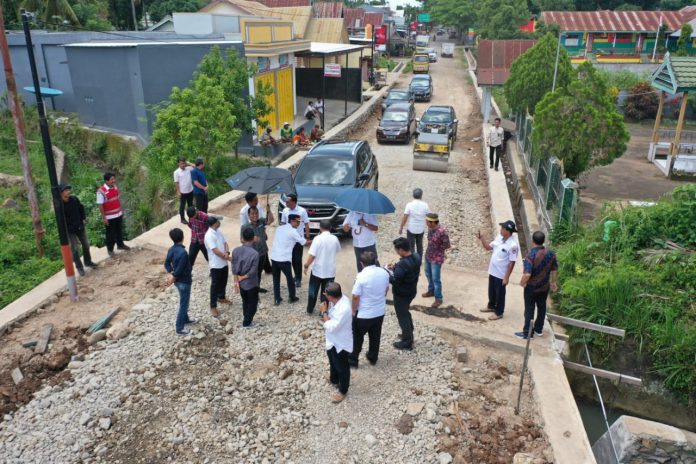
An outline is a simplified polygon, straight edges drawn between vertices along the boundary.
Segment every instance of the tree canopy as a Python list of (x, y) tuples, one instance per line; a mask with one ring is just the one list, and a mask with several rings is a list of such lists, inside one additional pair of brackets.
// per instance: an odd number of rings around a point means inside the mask
[(549, 92), (537, 105), (532, 138), (535, 149), (547, 154), (556, 156), (563, 161), (566, 175), (573, 179), (594, 166), (609, 164), (624, 153), (629, 136), (623, 121), (623, 117), (617, 110), (606, 81), (589, 62), (585, 62), (576, 70), (574, 79), (565, 87), (557, 88), (555, 92)]
[[(509, 77), (504, 86), (505, 96), (512, 110), (516, 112), (523, 112), (528, 111), (534, 115), (536, 104), (552, 89), (554, 74), (554, 65), (558, 46), (557, 38), (550, 34), (546, 34), (535, 45), (517, 58), (512, 64)], [(560, 47), (557, 76), (556, 77), (556, 89), (562, 88), (570, 82), (573, 71), (569, 58), (564, 48)]]

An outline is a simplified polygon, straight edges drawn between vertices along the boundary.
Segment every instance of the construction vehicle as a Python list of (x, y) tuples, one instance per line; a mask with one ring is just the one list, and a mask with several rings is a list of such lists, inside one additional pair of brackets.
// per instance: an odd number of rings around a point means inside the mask
[(413, 170), (441, 172), (447, 172), (451, 145), (450, 139), (447, 133), (419, 133), (413, 149)]

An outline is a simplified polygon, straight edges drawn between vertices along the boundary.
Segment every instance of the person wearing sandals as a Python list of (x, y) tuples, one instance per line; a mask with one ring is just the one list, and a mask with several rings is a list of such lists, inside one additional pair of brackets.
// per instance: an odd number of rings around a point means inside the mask
[(164, 265), (165, 269), (169, 274), (166, 281), (166, 286), (175, 285), (179, 294), (180, 302), (175, 324), (176, 333), (185, 336), (189, 336), (194, 333), (184, 325), (196, 323), (196, 321), (189, 318), (188, 313), (191, 292), (192, 280), (192, 270), (188, 255), (183, 244), (184, 238), (184, 234), (182, 230), (178, 228), (170, 229), (169, 235), (174, 244), (168, 251)]

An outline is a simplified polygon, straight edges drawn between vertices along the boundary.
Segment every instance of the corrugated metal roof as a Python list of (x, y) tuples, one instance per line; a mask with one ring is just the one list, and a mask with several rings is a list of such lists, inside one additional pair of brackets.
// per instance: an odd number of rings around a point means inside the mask
[(365, 12), (364, 17), (363, 24), (372, 24), (373, 26), (377, 26), (382, 25), (383, 21), (383, 17), (384, 15), (383, 13), (379, 13)]
[[(364, 19), (365, 11), (361, 9), (357, 8), (344, 8), (343, 13), (344, 21), (346, 28), (350, 29), (358, 27), (364, 27)], [(358, 20), (360, 21), (359, 25), (355, 25)]]
[(227, 4), (232, 5), (241, 9), (245, 11), (250, 15), (256, 15), (261, 14), (267, 11), (269, 9), (263, 4), (255, 1), (241, 0), (214, 0), (199, 10), (201, 12), (209, 12), (214, 11), (216, 6), (222, 4)]
[(502, 85), (507, 80), (511, 66), (513, 61), (536, 43), (536, 40), (481, 40), (478, 47), (479, 53), (476, 73), (479, 86), (484, 85)]
[(266, 6), (271, 8), (284, 7), (307, 7), (311, 6), (310, 0), (257, 0)]
[(348, 37), (344, 23), (342, 18), (312, 18), (310, 21), (304, 38), (313, 42), (331, 43), (344, 44), (348, 44)]
[(660, 18), (669, 31), (673, 31), (679, 28), (683, 22), (687, 22), (682, 11), (546, 11), (541, 14), (541, 20), (548, 24), (558, 24), (562, 31), (614, 32), (655, 32), (660, 24)]
[(671, 66), (676, 82), (676, 87), (678, 92), (685, 91), (693, 91), (696, 87), (696, 57), (683, 57), (669, 56), (669, 66)]
[(313, 4), (312, 10), (313, 16), (319, 18), (342, 18), (343, 14), (343, 3), (339, 2), (317, 2)]
[(268, 8), (267, 12), (258, 14), (268, 17), (279, 17), (284, 20), (293, 22), (295, 35), (296, 38), (306, 38), (308, 24), (311, 18), (311, 7), (307, 6), (299, 6), (295, 7), (282, 7)]

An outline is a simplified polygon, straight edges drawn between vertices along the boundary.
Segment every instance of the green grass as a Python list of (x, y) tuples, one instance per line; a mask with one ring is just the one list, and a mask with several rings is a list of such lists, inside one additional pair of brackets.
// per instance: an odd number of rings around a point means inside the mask
[(492, 91), (492, 95), (500, 110), (502, 116), (505, 117), (510, 114), (511, 111), (505, 96), (503, 87), (494, 87)]
[(411, 73), (412, 73), (413, 69), (413, 65), (412, 61), (408, 61), (402, 70), (402, 73), (406, 74)]
[[(688, 184), (675, 190), (670, 198), (663, 199), (656, 206), (644, 208), (610, 209), (606, 211), (603, 220), (587, 228), (568, 234), (557, 242), (561, 292), (556, 295), (557, 308), (562, 315), (625, 329), (627, 334), (625, 341), (595, 333), (570, 330), (575, 340), (587, 340), (605, 367), (625, 372), (627, 366), (617, 363), (616, 359), (634, 359), (638, 366), (635, 374), (661, 382), (690, 408), (696, 404), (696, 286), (696, 184)], [(604, 220), (615, 220), (618, 224), (604, 241)], [(675, 250), (666, 245), (669, 240), (683, 247)]]

